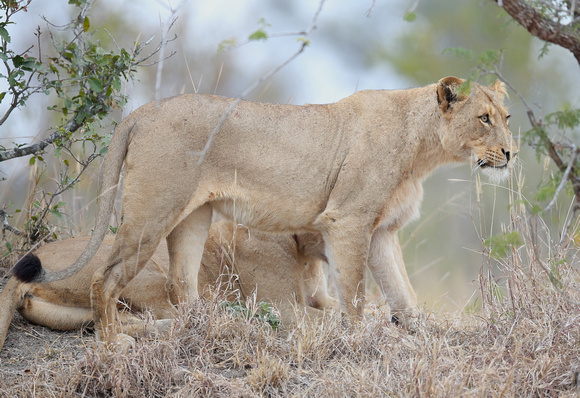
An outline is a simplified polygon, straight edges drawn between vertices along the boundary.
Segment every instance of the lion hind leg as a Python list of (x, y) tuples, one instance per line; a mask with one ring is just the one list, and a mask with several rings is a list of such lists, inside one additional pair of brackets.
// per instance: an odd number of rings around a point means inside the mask
[[(106, 266), (99, 269), (93, 275), (91, 287), (91, 303), (97, 341), (113, 342), (120, 331), (120, 326), (118, 321), (116, 304), (123, 289), (140, 271), (153, 255), (162, 237), (157, 234), (147, 234), (145, 228), (139, 228), (126, 221), (118, 230), (113, 249)], [(132, 231), (142, 231), (141, 235), (132, 233)]]
[(198, 275), (205, 245), (211, 225), (212, 215), (212, 209), (209, 204), (205, 204), (195, 210), (182, 220), (170, 233), (167, 238), (170, 261), (170, 265), (166, 289), (172, 303), (177, 304), (198, 296)]

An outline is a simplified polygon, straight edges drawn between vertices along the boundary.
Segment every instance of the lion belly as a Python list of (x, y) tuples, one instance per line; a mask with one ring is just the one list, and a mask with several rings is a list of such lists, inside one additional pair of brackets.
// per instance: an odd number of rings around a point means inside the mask
[(222, 215), (234, 221), (235, 223), (265, 231), (278, 232), (285, 232), (308, 231), (313, 230), (312, 225), (317, 216), (322, 209), (313, 211), (312, 207), (304, 206), (303, 203), (294, 203), (289, 205), (286, 201), (279, 201), (273, 202), (266, 197), (258, 199), (248, 198), (247, 196), (242, 199), (222, 199), (211, 202), (212, 208)]

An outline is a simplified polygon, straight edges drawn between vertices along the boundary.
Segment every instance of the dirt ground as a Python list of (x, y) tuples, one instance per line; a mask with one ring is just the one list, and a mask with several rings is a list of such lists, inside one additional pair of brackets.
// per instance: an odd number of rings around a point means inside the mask
[[(28, 373), (42, 362), (59, 358), (73, 358), (81, 352), (84, 344), (91, 344), (92, 331), (87, 330), (81, 331), (77, 330), (68, 332), (60, 331), (55, 331), (45, 327), (34, 325), (23, 319), (18, 312), (15, 312), (4, 346), (0, 354), (0, 378), (17, 378)], [(0, 290), (9, 281), (5, 270), (0, 270)]]

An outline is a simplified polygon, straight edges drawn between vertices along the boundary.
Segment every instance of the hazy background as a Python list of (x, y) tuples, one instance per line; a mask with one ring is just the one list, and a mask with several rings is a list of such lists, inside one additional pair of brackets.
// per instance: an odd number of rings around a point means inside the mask
[[(306, 51), (250, 95), (253, 100), (293, 104), (334, 102), (358, 90), (406, 88), (432, 83), (445, 76), (466, 77), (477, 63), (442, 53), (448, 47), (466, 47), (476, 52), (505, 49), (503, 75), (543, 114), (557, 110), (564, 102), (577, 106), (580, 99), (578, 66), (570, 53), (555, 47), (543, 59), (538, 59), (541, 44), (515, 23), (510, 21), (492, 1), (472, 0), (458, 1), (428, 0), (417, 2), (415, 22), (409, 23), (402, 18), (415, 2), (328, 0), (324, 5)], [(250, 43), (221, 53), (217, 51), (220, 41), (235, 38), (239, 44), (260, 27), (259, 19), (263, 18), (272, 26), (265, 28), (269, 35), (307, 30), (320, 2), (288, 0), (264, 1), (218, 0), (207, 1), (97, 0), (90, 15), (91, 28), (106, 28), (120, 46), (129, 47), (137, 40), (144, 41), (154, 35), (159, 39), (173, 8), (178, 10), (178, 20), (171, 32), (178, 38), (167, 46), (166, 53), (176, 51), (175, 55), (163, 63), (161, 97), (193, 92), (237, 96), (262, 75), (283, 62), (298, 50), (297, 36), (281, 37)], [(427, 181), (420, 219), (400, 232), (407, 268), (420, 301), (430, 307), (457, 310), (463, 308), (477, 288), (474, 282), (485, 260), (480, 254), (483, 239), (501, 230), (501, 224), (507, 222), (507, 188), (483, 184), (481, 197), (476, 190), (477, 175), (472, 175), (468, 165), (456, 165), (436, 171)], [(66, 24), (77, 10), (62, 0), (33, 0), (26, 14), (20, 16), (12, 33), (13, 43), (24, 49), (37, 42), (32, 33), (38, 24), (43, 31), (43, 51), (49, 51), (50, 44), (47, 25), (42, 16), (56, 25)], [(44, 110), (52, 98), (39, 95), (0, 129), (0, 144), (8, 146), (13, 142), (29, 142), (48, 135), (56, 116)], [(84, 183), (62, 197), (69, 205), (66, 218), (58, 221), (64, 234), (88, 234), (92, 225), (94, 206), (84, 205), (95, 196), (99, 170), (95, 167), (87, 175)], [(10, 212), (23, 207), (33, 179), (38, 177), (38, 168), (28, 166), (28, 158), (0, 163), (0, 176), (7, 179), (0, 183), (0, 206), (8, 203)], [(138, 70), (138, 80), (123, 88), (131, 100), (122, 113), (126, 114), (155, 98), (156, 66)], [(539, 165), (532, 149), (522, 145), (520, 156), (525, 182), (523, 194), (531, 197), (544, 174), (543, 158)], [(515, 136), (529, 129), (524, 107), (515, 94), (510, 93), (511, 128)], [(114, 46), (106, 32), (98, 35), (107, 46)], [(50, 166), (40, 177), (48, 181), (55, 170)], [(17, 227), (22, 218), (17, 216), (11, 222)], [(56, 27), (50, 27), (54, 35), (61, 34)], [(114, 118), (118, 122), (124, 116), (118, 113)], [(563, 212), (568, 204), (563, 199)]]

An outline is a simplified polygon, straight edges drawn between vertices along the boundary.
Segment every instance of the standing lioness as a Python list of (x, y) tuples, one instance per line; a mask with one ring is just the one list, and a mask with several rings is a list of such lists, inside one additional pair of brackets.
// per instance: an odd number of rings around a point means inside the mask
[(175, 303), (197, 295), (197, 276), (204, 245), (214, 210), (250, 227), (275, 232), (317, 232), (323, 236), (327, 258), (337, 274), (339, 302), (343, 311), (352, 316), (361, 316), (364, 303), (364, 271), (367, 264), (399, 321), (407, 325), (416, 314), (416, 298), (405, 271), (397, 236), (397, 230), (417, 214), (422, 194), (421, 182), (435, 167), (451, 162), (474, 162), (483, 169), (505, 176), (516, 151), (508, 126), (508, 113), (503, 104), (504, 88), (498, 83), (490, 87), (474, 84), (469, 95), (457, 91), (463, 80), (453, 77), (448, 77), (426, 87), (392, 91), (361, 91), (334, 104), (295, 106), (242, 101), (232, 109), (202, 160), (199, 155), (210, 135), (234, 100), (215, 96), (184, 95), (145, 105), (128, 116), (119, 126), (113, 137), (105, 162), (103, 190), (97, 226), (87, 249), (75, 264), (64, 272), (29, 274), (16, 268), (15, 273), (21, 280), (40, 282), (66, 277), (78, 271), (94, 253), (106, 232), (123, 162), (126, 168), (123, 192), (123, 225), (119, 228), (108, 265), (95, 273), (92, 285), (92, 306), (97, 338), (104, 341), (114, 341), (118, 332), (115, 304), (122, 288), (143, 268), (162, 238), (167, 238), (170, 257), (168, 289)]

